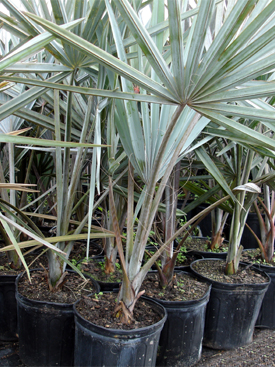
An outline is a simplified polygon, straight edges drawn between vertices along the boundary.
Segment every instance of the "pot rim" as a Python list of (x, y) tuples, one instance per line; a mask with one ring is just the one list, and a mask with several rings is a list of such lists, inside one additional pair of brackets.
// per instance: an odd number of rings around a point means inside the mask
[[(204, 295), (200, 298), (195, 299), (191, 300), (173, 301), (169, 301), (160, 299), (153, 297), (146, 296), (146, 294), (145, 293), (144, 298), (155, 300), (157, 302), (161, 304), (165, 307), (169, 305), (169, 308), (186, 307), (188, 307), (194, 305), (198, 305), (208, 301), (210, 295), (212, 284), (208, 281), (199, 279), (199, 281), (200, 281), (207, 284), (208, 288)], [(180, 270), (175, 269), (176, 274), (177, 273), (183, 273), (194, 278), (196, 278), (196, 276), (192, 273)], [(155, 273), (158, 271), (154, 270), (153, 270), (148, 273)], [(198, 259), (201, 260), (203, 259)]]
[[(19, 274), (18, 275), (15, 280), (15, 288), (16, 286), (15, 292), (15, 296), (17, 300), (18, 298), (23, 302), (28, 305), (37, 305), (37, 307), (42, 307), (45, 305), (63, 309), (65, 308), (72, 309), (72, 307), (74, 303), (65, 303), (49, 301), (35, 300), (27, 297), (21, 294), (18, 289), (18, 284), (23, 275), (24, 275), (25, 271), (24, 271)], [(100, 292), (100, 287), (96, 280), (95, 281), (92, 277), (88, 277), (92, 280), (93, 285), (97, 288), (97, 285)], [(44, 269), (42, 268), (34, 268), (36, 269), (31, 269), (30, 272), (35, 271), (44, 271)], [(75, 271), (68, 269), (65, 271), (72, 273), (76, 273)]]
[[(77, 310), (76, 307), (80, 300), (76, 301), (73, 305), (73, 309), (75, 314), (75, 320), (77, 319), (81, 326), (102, 334), (112, 337), (116, 338), (129, 339), (138, 338), (144, 335), (144, 334), (148, 334), (148, 330), (150, 330), (149, 334), (153, 333), (158, 329), (163, 327), (163, 325), (167, 318), (167, 312), (164, 306), (152, 299), (148, 299), (147, 297), (141, 296), (140, 298), (152, 304), (158, 308), (159, 313), (162, 317), (158, 322), (148, 326), (140, 328), (128, 330), (121, 329), (107, 328), (96, 324), (92, 322), (87, 320), (83, 317), (80, 314)], [(118, 289), (113, 291), (107, 291), (102, 293), (118, 293)], [(91, 296), (92, 294), (88, 295)]]
[[(190, 267), (193, 273), (204, 279), (208, 281), (214, 286), (217, 288), (229, 289), (234, 290), (232, 289), (246, 288), (246, 289), (250, 287), (256, 289), (265, 289), (270, 283), (271, 279), (269, 275), (264, 271), (256, 268), (254, 268), (258, 273), (263, 274), (268, 278), (268, 281), (263, 283), (226, 283), (217, 281), (207, 277), (197, 271), (193, 268), (193, 264), (200, 261), (220, 261), (224, 263), (225, 263), (225, 260), (221, 259), (213, 258), (208, 258), (206, 259), (202, 259), (196, 260), (192, 263), (191, 263)], [(242, 265), (247, 266), (247, 264), (242, 262), (239, 263)]]

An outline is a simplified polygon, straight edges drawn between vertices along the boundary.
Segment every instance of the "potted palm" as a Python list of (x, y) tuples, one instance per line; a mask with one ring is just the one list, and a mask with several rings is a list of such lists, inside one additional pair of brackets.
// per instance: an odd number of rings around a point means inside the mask
[[(265, 271), (271, 277), (271, 282), (263, 300), (262, 304), (256, 324), (256, 326), (274, 328), (274, 314), (272, 304), (273, 306), (274, 294), (274, 213), (274, 186), (272, 179), (263, 185), (263, 196), (253, 203), (256, 217), (257, 216), (260, 235), (257, 235), (253, 229), (246, 222), (246, 225), (254, 238), (258, 245), (258, 249), (247, 249), (243, 254), (244, 261), (246, 261)], [(261, 163), (255, 168), (253, 173), (256, 178), (261, 174), (270, 175), (272, 178), (273, 173), (272, 158), (267, 156), (266, 156)]]
[[(261, 303), (269, 283), (269, 279), (263, 277), (262, 284), (257, 283), (258, 273), (250, 286), (248, 279), (242, 280), (242, 275), (248, 271), (244, 265), (239, 265), (243, 247), (241, 243), (242, 234), (246, 223), (246, 219), (250, 208), (257, 198), (260, 192), (259, 184), (273, 177), (264, 175), (258, 178), (253, 182), (247, 183), (252, 169), (256, 161), (260, 159), (258, 153), (250, 149), (243, 147), (235, 143), (233, 149), (238, 160), (236, 160), (235, 181), (238, 201), (234, 201), (232, 219), (231, 223), (227, 258), (225, 262), (210, 260), (204, 262), (205, 266), (212, 264), (212, 271), (215, 275), (214, 268), (217, 265), (219, 276), (210, 276), (208, 271), (202, 271), (203, 261), (194, 262), (191, 266), (196, 274), (203, 274), (207, 279), (210, 277), (212, 285), (211, 297), (207, 308), (205, 333), (204, 340), (205, 345), (217, 348), (223, 348), (230, 349), (242, 344), (248, 344), (252, 339), (252, 335), (256, 320), (260, 309)], [(240, 329), (228, 330), (227, 336), (223, 339), (224, 324), (224, 320), (222, 316), (226, 312), (234, 318), (240, 317)], [(242, 293), (244, 285), (246, 289), (246, 293)], [(217, 301), (221, 305), (217, 310)], [(222, 277), (221, 272), (225, 273), (225, 278)], [(228, 305), (227, 312), (225, 305)], [(226, 152), (229, 153), (228, 147)], [(236, 279), (240, 276), (239, 280)]]
[[(6, 76), (0, 78), (8, 81), (19, 82), (42, 87), (58, 89), (87, 95), (91, 94), (116, 99), (116, 111), (115, 122), (125, 151), (135, 171), (145, 183), (135, 214), (129, 208), (126, 251), (124, 258), (119, 231), (115, 230), (118, 249), (124, 274), (115, 311), (116, 319), (128, 326), (133, 323), (133, 314), (137, 303), (143, 292), (142, 283), (152, 264), (173, 239), (163, 245), (158, 252), (142, 267), (142, 259), (155, 214), (170, 174), (180, 155), (186, 150), (209, 123), (213, 121), (210, 133), (219, 135), (222, 131), (226, 134), (236, 134), (237, 138), (274, 149), (274, 141), (235, 120), (235, 116), (252, 117), (273, 122), (273, 114), (264, 109), (256, 109), (251, 105), (245, 107), (224, 102), (247, 100), (272, 94), (274, 86), (258, 80), (256, 89), (252, 80), (258, 75), (273, 68), (271, 52), (272, 48), (273, 31), (269, 19), (273, 13), (274, 0), (262, 9), (260, 2), (254, 1), (237, 2), (230, 12), (222, 16), (213, 38), (209, 44), (208, 30), (217, 4), (211, 0), (205, 1), (188, 11), (181, 12), (180, 1), (168, 2), (168, 21), (148, 29), (140, 21), (136, 12), (126, 0), (117, 0), (112, 2), (100, 2), (101, 18), (106, 6), (112, 31), (110, 52), (104, 51), (104, 43), (98, 43), (100, 47), (95, 46), (92, 39), (88, 39), (88, 27), (84, 36), (80, 32), (81, 26), (73, 33), (50, 21), (28, 13), (23, 19), (27, 16), (48, 31), (51, 35), (48, 41), (53, 37), (59, 38), (66, 49), (76, 53), (87, 60), (81, 67), (92, 65), (96, 62), (109, 71), (109, 79), (113, 77), (113, 72), (119, 75), (118, 84), (115, 89), (99, 89), (54, 83), (46, 78), (42, 81)], [(92, 345), (90, 343), (89, 350), (85, 347), (78, 346), (77, 364), (87, 364), (81, 360), (81, 355), (90, 358), (89, 364), (106, 363), (102, 360), (98, 361)], [(122, 351), (118, 349), (115, 356), (105, 364), (118, 365)], [(82, 330), (86, 323), (77, 326), (76, 342), (86, 333)], [(133, 243), (133, 219), (138, 215), (139, 221), (136, 235)], [(122, 39), (117, 19), (123, 19), (121, 25), (125, 37), (131, 32), (132, 36)], [(132, 202), (133, 185), (130, 179), (128, 191), (129, 203)], [(10, 59), (10, 66), (15, 61), (21, 51), (17, 49)], [(181, 21), (189, 19), (183, 26), (191, 25), (187, 32), (182, 33)], [(233, 201), (236, 200), (229, 187), (223, 187)], [(33, 39), (32, 50), (44, 47)], [(134, 93), (132, 82), (140, 87), (140, 94)], [(83, 23), (84, 27), (91, 22), (92, 12)], [(67, 21), (60, 10), (59, 24)], [(259, 57), (267, 59), (265, 65), (256, 62)], [(2, 61), (2, 66), (9, 68), (9, 58)], [(93, 75), (99, 70), (88, 67), (88, 71)], [(60, 63), (64, 61), (65, 53), (59, 56)], [(99, 20), (100, 26), (95, 33), (100, 34), (102, 24)], [(141, 118), (138, 111), (137, 102), (140, 102)], [(109, 328), (105, 326), (98, 329), (104, 332)], [(107, 357), (111, 353), (101, 353), (101, 357)], [(169, 53), (164, 53), (164, 46), (169, 48)], [(150, 357), (154, 364), (155, 351)], [(113, 213), (115, 228), (119, 229)], [(145, 357), (142, 363), (148, 365), (148, 361)], [(159, 1), (154, 1), (152, 6), (157, 6)], [(166, 29), (169, 35), (169, 42), (167, 43)], [(223, 12), (223, 1), (219, 10)], [(112, 52), (117, 53), (118, 58), (113, 56)], [(125, 47), (131, 51), (126, 54)], [(156, 345), (156, 338), (151, 345)], [(244, 21), (250, 19), (246, 26)], [(103, 20), (107, 22), (107, 14)], [(80, 63), (76, 66), (81, 69)]]
[[(12, 341), (18, 339), (17, 332), (17, 308), (15, 296), (15, 281), (18, 274), (20, 272), (27, 266), (25, 259), (22, 255), (21, 251), (18, 248), (18, 253), (15, 249), (7, 252), (1, 256), (0, 293), (1, 304), (2, 304), (0, 316), (0, 322), (1, 328), (0, 339), (3, 341)], [(0, 219), (0, 231), (3, 243), (7, 246), (11, 244), (12, 239), (16, 237), (19, 233), (16, 229), (12, 231), (7, 226), (6, 222), (2, 219)], [(2, 193), (6, 190), (14, 190), (26, 192), (32, 192), (37, 191), (27, 187), (30, 185), (27, 185), (0, 183), (0, 186)], [(0, 199), (0, 203), (1, 211), (6, 213), (11, 219), (13, 216), (12, 210), (16, 211), (18, 209), (13, 206), (7, 201)], [(29, 227), (31, 231), (39, 231), (32, 221), (27, 218)], [(10, 231), (9, 236), (6, 230)], [(22, 221), (22, 218), (18, 219)]]
[[(47, 290), (52, 298), (47, 302), (36, 296), (40, 293), (34, 290), (32, 295), (24, 293), (23, 287), (25, 274), (17, 280), (17, 297), (19, 316), (19, 333), (20, 355), (23, 361), (30, 365), (50, 365), (55, 364), (72, 365), (74, 356), (74, 319), (72, 305), (77, 298), (77, 291), (83, 287), (90, 292), (96, 288), (95, 284), (77, 286), (73, 275), (65, 270), (66, 264), (70, 263), (71, 268), (79, 272), (78, 283), (83, 283), (82, 275), (68, 259), (75, 240), (96, 237), (106, 237), (100, 228), (95, 229), (102, 234), (89, 233), (93, 207), (91, 198), (91, 209), (80, 221), (76, 220), (76, 190), (81, 182), (86, 162), (91, 155), (91, 148), (101, 146), (98, 133), (94, 133), (94, 127), (99, 128), (101, 112), (106, 107), (106, 100), (94, 102), (91, 97), (89, 100), (76, 98), (71, 94), (61, 96), (57, 93), (45, 92), (45, 88), (38, 87), (24, 92), (5, 103), (14, 105), (12, 113), (21, 109), (26, 100), (35, 100), (44, 94), (43, 99), (38, 100), (45, 105), (44, 112), (47, 116), (31, 110), (28, 120), (48, 130), (49, 139), (22, 137), (4, 135), (1, 140), (12, 138), (9, 142), (26, 145), (31, 150), (37, 149), (33, 145), (43, 146), (54, 157), (55, 169), (55, 175), (50, 182), (50, 187), (46, 188), (46, 192), (52, 191), (54, 195), (57, 216), (47, 217), (56, 222), (56, 236), (49, 238), (50, 243), (44, 239), (42, 233), (35, 237), (30, 235), (26, 229), (21, 226), (17, 226), (21, 232), (35, 239), (23, 242), (15, 238), (12, 244), (18, 248), (32, 247), (42, 243), (47, 246), (48, 267), (38, 272), (31, 271), (32, 284), (27, 288), (31, 289), (35, 283), (43, 284), (46, 282)], [(53, 329), (49, 326), (48, 331), (63, 338), (62, 344), (58, 339), (52, 340), (43, 324), (52, 325), (56, 314), (60, 315), (59, 322)], [(45, 50), (45, 58), (50, 57), (45, 71), (46, 75), (55, 69), (54, 61)], [(24, 16), (10, 3), (6, 2), (6, 7), (20, 19)], [(70, 292), (72, 297), (64, 301), (60, 295), (73, 287)], [(90, 181), (91, 197), (95, 186), (95, 174)], [(31, 205), (21, 209), (27, 210), (27, 215), (33, 217), (37, 215), (30, 210)], [(3, 218), (4, 223), (14, 226), (7, 218)], [(25, 28), (28, 24), (27, 20), (20, 25)], [(91, 168), (93, 172), (96, 165), (96, 158)], [(59, 80), (68, 77), (65, 72)], [(4, 103), (2, 111), (8, 106)], [(20, 45), (25, 43), (24, 36)], [(47, 216), (42, 212), (39, 216)], [(29, 327), (24, 327), (26, 321)], [(17, 112), (24, 115), (24, 111)], [(35, 278), (42, 281), (35, 282)], [(5, 231), (9, 230), (6, 224)], [(91, 144), (95, 138), (95, 144)], [(30, 334), (24, 334), (28, 330)]]
[(266, 219), (264, 220), (258, 205), (255, 202), (255, 208), (259, 221), (261, 232), (261, 240), (252, 229), (252, 232), (259, 246), (260, 260), (258, 255), (251, 256), (251, 261), (260, 269), (265, 271), (271, 278), (271, 282), (266, 293), (262, 303), (258, 318), (256, 322), (256, 326), (260, 327), (264, 327), (273, 328), (275, 327), (273, 307), (272, 307), (274, 299), (274, 256), (274, 238), (275, 234), (274, 229), (274, 191), (272, 190), (270, 203), (272, 205), (268, 208), (259, 197), (260, 203), (264, 211)]

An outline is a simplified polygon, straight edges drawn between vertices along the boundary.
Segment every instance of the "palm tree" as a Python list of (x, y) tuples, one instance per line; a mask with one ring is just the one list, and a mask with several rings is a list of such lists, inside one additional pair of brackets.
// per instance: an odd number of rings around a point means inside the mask
[[(96, 95), (102, 98), (115, 98), (116, 112), (114, 119), (125, 151), (134, 170), (145, 183), (137, 211), (139, 221), (134, 243), (132, 225), (134, 217), (132, 208), (133, 184), (130, 173), (128, 186), (129, 209), (128, 213), (127, 250), (124, 258), (118, 232), (116, 237), (124, 273), (124, 277), (119, 297), (120, 303), (118, 307), (125, 322), (130, 322), (134, 306), (141, 293), (142, 282), (153, 262), (177, 235), (169, 239), (155, 255), (141, 268), (141, 262), (154, 217), (173, 167), (190, 145), (210, 122), (216, 129), (209, 131), (215, 134), (234, 134), (252, 144), (274, 149), (274, 141), (251, 128), (241, 124), (235, 117), (259, 120), (264, 124), (275, 122), (273, 113), (264, 108), (256, 109), (253, 100), (272, 95), (275, 89), (275, 83), (254, 79), (274, 69), (274, 0), (264, 2), (255, 0), (233, 1), (200, 1), (193, 9), (191, 2), (171, 1), (167, 2), (168, 20), (164, 16), (164, 3), (157, 0), (151, 2), (152, 14), (148, 29), (144, 26), (137, 13), (143, 5), (140, 1), (114, 0), (97, 2), (97, 10), (83, 1), (81, 10), (85, 8), (87, 16), (72, 23), (64, 15), (64, 10), (68, 4), (61, 1), (52, 1), (55, 22), (51, 20), (48, 12), (44, 19), (34, 14), (35, 10), (30, 7), (27, 13), (16, 14), (32, 38), (0, 62), (0, 69), (6, 71), (23, 58), (27, 49), (37, 52), (44, 47), (48, 48), (65, 70), (50, 79), (25, 78), (3, 75), (0, 79), (16, 83), (20, 82), (41, 89), (46, 88), (87, 95)], [(74, 85), (72, 81), (76, 73), (85, 70), (92, 77), (103, 68), (108, 76), (108, 83), (103, 85), (104, 89)], [(235, 197), (228, 186), (222, 187), (234, 201)], [(60, 80), (71, 74), (71, 82), (61, 84)], [(134, 93), (134, 86), (139, 86), (140, 94)], [(114, 83), (115, 75), (119, 75), (118, 84)], [(241, 101), (252, 101), (243, 107)], [(141, 103), (141, 111), (139, 115), (137, 102)], [(3, 0), (4, 5), (10, 7), (8, 0)], [(72, 32), (68, 28), (78, 23)], [(40, 35), (41, 27), (48, 31)], [(116, 216), (113, 209), (113, 223)], [(113, 31), (110, 35), (108, 26)], [(73, 55), (69, 62), (68, 55)], [(20, 109), (19, 105), (12, 110)], [(77, 18), (80, 13), (75, 11)]]

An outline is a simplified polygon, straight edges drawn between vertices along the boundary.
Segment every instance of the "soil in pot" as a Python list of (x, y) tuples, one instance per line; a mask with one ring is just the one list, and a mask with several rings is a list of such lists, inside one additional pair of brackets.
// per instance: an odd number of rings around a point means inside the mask
[(95, 287), (94, 283), (91, 278), (84, 279), (74, 272), (70, 272), (66, 275), (64, 283), (62, 287), (59, 291), (55, 292), (49, 291), (49, 288), (46, 271), (42, 269), (31, 270), (31, 283), (30, 283), (26, 274), (21, 277), (18, 283), (18, 290), (21, 295), (29, 299), (40, 301), (52, 302), (61, 303), (72, 304), (82, 297), (83, 295), (87, 295), (95, 291)]
[(119, 259), (116, 260), (115, 267), (115, 272), (106, 272), (105, 267), (105, 260), (104, 256), (99, 258), (85, 258), (79, 262), (78, 267), (84, 274), (90, 276), (98, 282), (102, 291), (110, 291), (114, 289), (118, 289), (120, 283), (122, 279), (122, 271), (120, 265)]
[[(42, 250), (38, 249), (25, 255), (24, 251), (23, 254), (24, 257), (28, 267), (31, 268), (36, 268), (41, 267), (41, 264), (46, 267), (48, 262), (46, 254)], [(0, 274), (3, 275), (14, 275), (16, 276), (24, 271), (24, 268), (22, 264), (21, 269), (17, 270), (11, 267), (11, 265), (8, 260), (7, 256), (3, 253), (0, 253)]]
[(224, 241), (218, 248), (217, 246), (212, 250), (209, 248), (211, 240), (210, 238), (204, 237), (188, 237), (185, 243), (185, 245), (188, 251), (193, 254), (198, 254), (204, 257), (205, 258), (220, 258), (225, 259), (227, 254), (228, 249), (228, 245), (227, 241)]
[(94, 294), (93, 296), (83, 297), (77, 304), (76, 309), (81, 316), (86, 320), (92, 322), (97, 325), (100, 326), (113, 329), (129, 330), (141, 328), (145, 327), (158, 322), (161, 318), (160, 314), (155, 312), (154, 309), (143, 300), (138, 302), (134, 309), (134, 320), (133, 324), (129, 325), (121, 324), (120, 319), (115, 316), (114, 312), (117, 302), (118, 293), (107, 292), (101, 292), (98, 294)]
[(159, 284), (159, 280), (157, 272), (149, 272), (143, 282), (143, 287), (146, 291), (145, 296), (165, 301), (169, 301), (173, 302), (178, 301), (188, 301), (202, 298), (207, 291), (209, 287), (209, 285), (196, 279), (191, 275), (184, 272), (179, 272), (175, 273), (172, 287), (168, 287), (164, 289), (160, 288)]
[[(82, 240), (80, 241), (76, 241), (70, 254), (70, 260), (74, 262), (72, 263), (77, 263), (82, 260), (86, 256), (87, 242), (86, 240)], [(102, 241), (98, 240), (92, 240), (90, 241), (89, 250), (89, 258), (92, 257), (104, 256), (104, 251), (102, 247)]]
[(172, 286), (165, 289), (159, 288), (159, 280), (157, 272), (150, 272), (147, 276), (143, 283), (146, 290), (146, 296), (151, 297), (164, 306), (167, 312), (167, 319), (162, 330), (159, 345), (157, 361), (157, 366), (180, 366), (185, 367), (193, 365), (199, 360), (201, 356), (205, 317), (206, 306), (209, 299), (211, 285), (197, 280), (195, 276), (186, 272), (179, 271), (175, 273)]
[[(190, 264), (194, 261), (198, 259), (202, 259), (203, 257), (202, 255), (188, 251), (185, 246), (183, 246), (178, 253), (177, 260), (176, 258), (175, 270), (188, 271), (190, 271)], [(156, 251), (158, 247), (152, 247), (148, 249), (144, 256), (144, 262), (147, 262), (150, 258)], [(161, 260), (157, 260), (159, 266), (161, 266)], [(153, 264), (152, 269), (152, 270), (156, 270), (156, 266), (154, 265)]]
[(18, 313), (19, 351), (21, 360), (28, 366), (73, 366), (74, 356), (74, 320), (73, 303), (83, 295), (99, 290), (99, 286), (91, 279), (85, 280), (73, 272), (69, 272), (66, 276), (61, 290), (56, 292), (50, 292), (49, 290), (46, 271), (42, 269), (31, 270), (31, 285), (29, 282), (26, 274), (18, 275), (16, 282), (16, 294)]
[(187, 271), (189, 272), (191, 271), (190, 268), (191, 263), (195, 261), (195, 260), (202, 259), (203, 257), (202, 255), (193, 253), (190, 253), (186, 251), (180, 253), (177, 259), (175, 266), (175, 270)]
[(246, 262), (246, 263), (255, 265), (271, 267), (275, 267), (275, 255), (273, 258), (271, 262), (269, 263), (265, 262), (267, 261), (262, 260), (261, 253), (259, 248), (252, 248), (250, 249), (246, 249), (242, 252), (241, 259), (242, 262)]
[(228, 276), (224, 272), (225, 262), (221, 260), (213, 261), (213, 259), (204, 259), (201, 261), (199, 260), (192, 263), (191, 268), (198, 273), (202, 274), (204, 277), (216, 282), (231, 284), (254, 284), (256, 283), (263, 284), (269, 281), (269, 279), (264, 273), (260, 272), (248, 265), (244, 264), (240, 264), (239, 269), (236, 274)]
[(137, 302), (134, 309), (134, 317), (135, 321), (130, 325), (123, 325), (114, 313), (115, 308), (117, 304), (117, 293), (109, 292), (85, 297), (74, 305), (76, 326), (75, 349), (75, 366), (84, 366), (88, 367), (95, 366), (117, 367), (122, 366), (137, 366), (150, 367), (155, 365), (158, 344), (160, 333), (167, 316), (164, 308), (154, 301), (145, 299), (141, 297)]
[(225, 261), (217, 259), (205, 259), (198, 260), (191, 264), (191, 269), (196, 275), (202, 279), (210, 281), (212, 285), (211, 293), (209, 302), (207, 306), (205, 329), (203, 344), (208, 347), (215, 349), (232, 349), (252, 342), (253, 332), (264, 295), (270, 282), (269, 276), (257, 269), (253, 268), (249, 265), (241, 263), (237, 274), (230, 276), (224, 274)]

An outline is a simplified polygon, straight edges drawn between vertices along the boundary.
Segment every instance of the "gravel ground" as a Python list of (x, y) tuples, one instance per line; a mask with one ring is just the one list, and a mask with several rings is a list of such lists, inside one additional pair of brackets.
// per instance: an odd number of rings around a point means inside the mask
[[(215, 350), (203, 347), (201, 360), (193, 367), (249, 367), (254, 366), (261, 367), (266, 366), (270, 367), (275, 366), (275, 330), (261, 329), (255, 329), (254, 338), (252, 343), (243, 347), (229, 351)], [(26, 367), (20, 360), (18, 353), (18, 343), (6, 343), (0, 342), (0, 367)], [(181, 367), (179, 363), (176, 367)]]
[(255, 366), (259, 367), (266, 366), (275, 366), (275, 330), (263, 329), (255, 329), (253, 342), (237, 349), (227, 351), (219, 350), (215, 350), (207, 348), (203, 348), (201, 360), (194, 367), (220, 367), (224, 366), (231, 367), (248, 367)]

